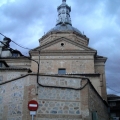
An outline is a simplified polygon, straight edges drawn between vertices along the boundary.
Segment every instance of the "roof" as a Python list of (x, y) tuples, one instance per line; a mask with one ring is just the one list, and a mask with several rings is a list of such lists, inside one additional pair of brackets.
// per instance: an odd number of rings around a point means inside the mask
[(23, 56), (21, 52), (17, 50), (13, 50), (12, 53), (17, 53), (21, 55), (19, 56)]
[(82, 35), (82, 34), (77, 28), (70, 26), (72, 25), (67, 24), (61, 25), (63, 24), (60, 24), (56, 26), (49, 31), (48, 32), (48, 33), (53, 32), (75, 32)]
[(24, 68), (14, 67), (7, 67), (5, 68), (0, 68), (0, 70), (25, 70), (29, 72), (33, 72), (28, 68)]
[(108, 94), (107, 97), (120, 97), (114, 94)]
[(111, 94), (107, 95), (108, 102), (109, 101), (120, 101), (120, 96), (119, 96), (112, 94)]
[(2, 62), (6, 67), (10, 67), (9, 66), (4, 60), (0, 60), (1, 64)]
[(48, 30), (47, 34), (53, 32), (71, 32), (69, 31), (75, 32), (81, 35), (83, 34), (76, 28), (72, 26), (70, 14), (71, 10), (71, 7), (66, 4), (66, 0), (63, 0), (61, 5), (60, 6), (59, 5), (57, 9), (58, 13), (58, 17), (57, 21), (56, 26), (49, 31)]

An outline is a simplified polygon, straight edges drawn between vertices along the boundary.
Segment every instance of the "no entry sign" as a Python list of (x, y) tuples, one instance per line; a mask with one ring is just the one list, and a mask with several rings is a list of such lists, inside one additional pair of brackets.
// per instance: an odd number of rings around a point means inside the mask
[(34, 100), (32, 100), (28, 102), (28, 109), (31, 111), (37, 111), (38, 107), (38, 102)]

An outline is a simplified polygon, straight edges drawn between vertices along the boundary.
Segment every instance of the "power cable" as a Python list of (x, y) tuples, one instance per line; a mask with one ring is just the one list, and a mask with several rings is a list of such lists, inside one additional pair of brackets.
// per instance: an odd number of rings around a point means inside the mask
[(108, 86), (107, 87), (115, 92), (120, 93), (120, 92), (117, 91)]
[[(78, 88), (64, 87), (52, 86), (47, 86), (40, 84), (38, 80), (39, 70), (39, 63), (36, 61), (28, 57), (23, 55), (24, 57), (37, 63), (38, 67), (37, 78), (37, 84), (40, 86), (45, 87), (49, 87), (58, 88), (62, 88), (63, 89), (64, 88), (77, 90), (81, 90), (88, 84), (89, 80), (90, 79), (87, 79), (87, 83), (82, 87)], [(11, 41), (20, 47), (26, 49), (32, 50), (33, 49), (26, 48), (18, 44), (12, 40)], [(0, 32), (1, 35), (7, 38), (6, 36), (1, 33)], [(0, 85), (7, 83), (9, 82), (4, 82), (6, 83), (1, 83)], [(1, 40), (0, 42), (6, 46)], [(11, 48), (11, 47), (7, 47), (10, 48), (11, 50), (15, 50)], [(40, 55), (40, 50), (39, 53)]]
[(0, 34), (5, 37), (7, 37), (1, 33)]
[[(24, 47), (21, 45), (20, 45), (14, 41), (12, 39), (11, 42), (12, 42), (20, 47), (24, 49), (32, 50), (32, 49), (25, 47)], [(4, 34), (0, 33), (1, 35), (7, 38), (9, 38), (4, 35)]]
[[(87, 82), (82, 86), (78, 88), (69, 87), (65, 87), (55, 86), (43, 85), (40, 83), (39, 82), (39, 86), (43, 87), (52, 88), (67, 89), (76, 90), (81, 90), (85, 88), (90, 81), (88, 78), (83, 78), (87, 80)], [(19, 78), (14, 78), (16, 79), (9, 80), (2, 83), (0, 83), (0, 85), (3, 85), (17, 80)], [(25, 75), (20, 78), (23, 78), (29, 75), (29, 74)]]
[(13, 43), (24, 49), (32, 50), (32, 49), (24, 47), (20, 45), (12, 40), (11, 40)]

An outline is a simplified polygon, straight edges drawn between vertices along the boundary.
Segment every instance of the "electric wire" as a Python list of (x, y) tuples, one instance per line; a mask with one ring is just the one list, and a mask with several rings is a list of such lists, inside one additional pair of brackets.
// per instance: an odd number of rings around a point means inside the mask
[(1, 33), (0, 34), (5, 37), (7, 37)]
[[(38, 80), (38, 75), (39, 75), (37, 72), (37, 84), (42, 87), (48, 87), (52, 88), (50, 87), (55, 88), (57, 88), (66, 89), (64, 88), (69, 89), (77, 90), (81, 90), (89, 83), (89, 79), (87, 78), (86, 77), (87, 81), (86, 84), (83, 86), (79, 88), (66, 87), (54, 86), (48, 86), (40, 84)], [(37, 63), (38, 67), (38, 71), (39, 73), (39, 63), (36, 61), (26, 56), (24, 56), (24, 57)], [(17, 79), (15, 79), (13, 80), (12, 80), (1, 83), (0, 84), (1, 85), (11, 82), (15, 80)], [(6, 46), (3, 42), (0, 41), (0, 42)], [(11, 48), (11, 47), (7, 47), (9, 48), (13, 50), (15, 50)], [(40, 55), (40, 50), (39, 53)]]
[[(53, 88), (62, 88), (63, 89), (63, 88), (67, 88), (68, 89), (80, 90), (83, 89), (87, 85), (89, 81), (89, 79), (86, 78), (87, 79), (87, 83), (83, 87), (80, 87), (80, 88), (71, 88), (71, 87), (46, 86), (39, 83), (39, 81), (38, 81), (38, 75), (39, 75), (39, 73), (37, 73), (37, 82), (39, 86), (41, 86), (41, 87), (53, 87)], [(33, 49), (29, 49), (29, 48), (24, 47), (15, 42), (13, 40), (11, 40), (14, 44), (18, 45), (19, 47), (24, 48), (24, 49), (33, 50)], [(36, 61), (28, 57), (23, 55), (24, 57), (28, 58), (29, 60), (31, 60), (35, 62), (38, 64), (38, 71), (39, 71), (39, 63)], [(0, 33), (2, 36), (7, 37), (1, 33)], [(13, 50), (11, 47), (8, 47)], [(3, 44), (3, 42), (0, 41)], [(5, 45), (5, 44), (4, 45)], [(39, 52), (40, 52), (40, 51)], [(40, 53), (39, 54), (40, 54)], [(1, 84), (0, 85), (1, 85)]]
[(120, 92), (117, 91), (108, 86), (107, 85), (108, 88), (117, 93), (120, 93)]
[[(48, 86), (50, 85), (46, 86), (48, 85), (43, 85), (40, 83), (39, 82), (39, 86), (43, 87), (52, 88), (67, 89), (76, 90), (81, 90), (85, 88), (90, 81), (88, 78), (83, 78), (87, 80), (87, 82), (82, 86), (78, 88), (69, 87), (65, 87), (55, 86)], [(0, 83), (0, 85), (2, 85), (15, 81), (19, 79), (17, 78), (10, 80)], [(28, 73), (27, 75), (25, 75), (19, 78), (23, 78), (29, 75)]]
[(32, 50), (32, 49), (25, 47), (22, 46), (12, 40), (11, 40), (13, 43), (24, 49)]
[[(24, 49), (32, 50), (32, 49), (25, 47), (24, 47), (21, 45), (20, 45), (14, 41), (12, 39), (11, 42), (12, 42), (18, 46)], [(5, 34), (0, 33), (2, 36), (7, 38), (9, 38), (4, 35)]]

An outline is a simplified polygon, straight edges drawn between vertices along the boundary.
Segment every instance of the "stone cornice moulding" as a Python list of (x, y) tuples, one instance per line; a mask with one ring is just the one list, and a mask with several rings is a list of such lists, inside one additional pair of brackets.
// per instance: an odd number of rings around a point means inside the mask
[(41, 36), (43, 37), (39, 39), (39, 42), (44, 40), (46, 38), (52, 35), (61, 34), (73, 34), (84, 39), (85, 40), (87, 40), (89, 44), (89, 38), (88, 38), (84, 35), (79, 34), (76, 32), (69, 31), (65, 32), (64, 30), (64, 32), (60, 32), (56, 31), (57, 32), (49, 32), (43, 36)]
[[(96, 51), (52, 51), (48, 50), (50, 51), (43, 51), (40, 53), (40, 56), (46, 56), (44, 55), (53, 56), (51, 55), (55, 56), (53, 55), (58, 56), (70, 56), (71, 55), (76, 56), (77, 55), (78, 56), (83, 55), (87, 56), (85, 55), (90, 55), (94, 56), (96, 53)], [(38, 56), (39, 54), (37, 51), (32, 51), (31, 54), (31, 56)]]

